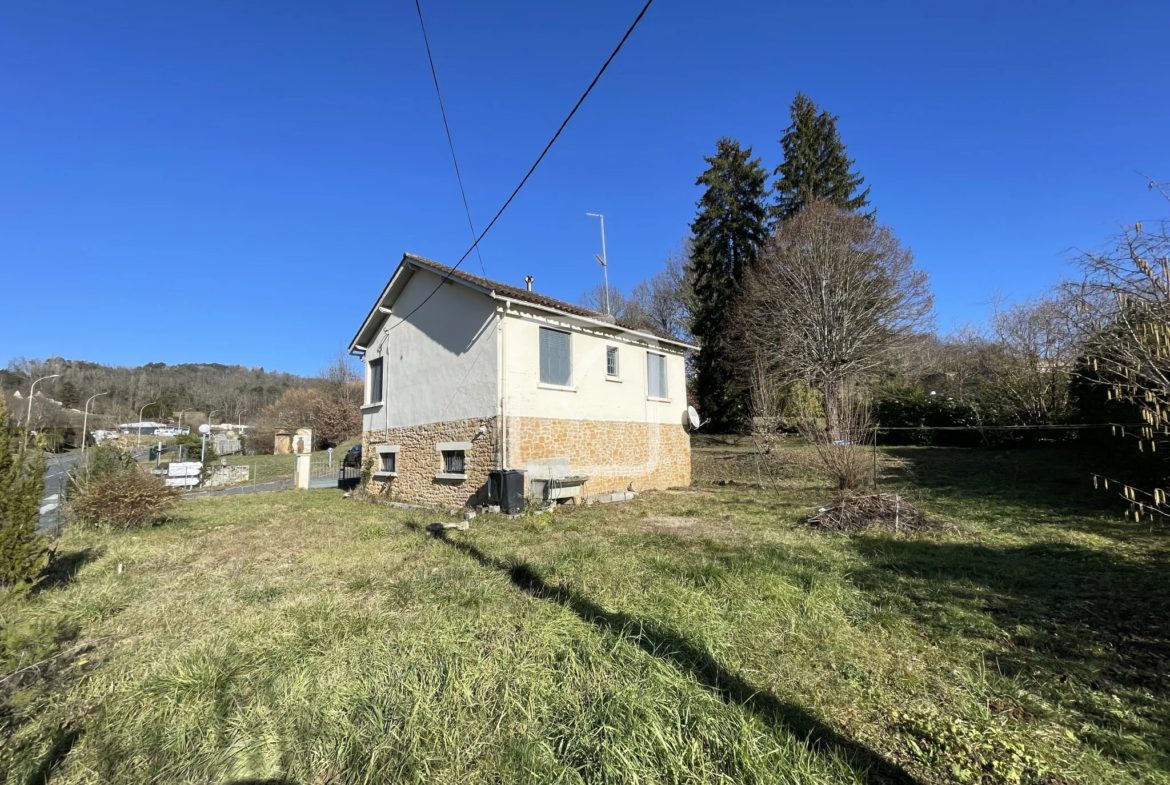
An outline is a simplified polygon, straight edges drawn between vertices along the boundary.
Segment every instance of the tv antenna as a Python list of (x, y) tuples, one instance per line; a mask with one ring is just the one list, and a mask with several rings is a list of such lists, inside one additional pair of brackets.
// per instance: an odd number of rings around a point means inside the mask
[(602, 245), (602, 252), (601, 256), (594, 254), (594, 258), (600, 263), (603, 268), (604, 276), (605, 305), (605, 311), (606, 315), (610, 315), (610, 302), (608, 284), (608, 269), (606, 251), (604, 224), (604, 216), (601, 214), (587, 213), (587, 216), (596, 217), (600, 218), (600, 225)]

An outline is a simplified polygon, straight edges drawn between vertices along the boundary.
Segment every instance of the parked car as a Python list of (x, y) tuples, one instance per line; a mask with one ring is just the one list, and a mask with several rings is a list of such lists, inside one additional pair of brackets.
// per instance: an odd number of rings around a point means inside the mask
[(346, 468), (360, 468), (362, 463), (362, 447), (359, 443), (347, 451), (343, 459), (342, 466)]

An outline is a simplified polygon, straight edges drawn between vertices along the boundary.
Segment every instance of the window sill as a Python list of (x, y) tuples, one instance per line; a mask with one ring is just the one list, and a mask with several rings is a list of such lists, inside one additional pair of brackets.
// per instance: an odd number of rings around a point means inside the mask
[(622, 383), (624, 380), (620, 376), (608, 375), (606, 377), (606, 381), (609, 382)]
[(380, 472), (374, 472), (372, 476), (374, 480), (388, 479), (392, 478), (397, 477), (397, 472), (378, 471)]
[(435, 475), (435, 480), (455, 480), (460, 481), (468, 479), (466, 473), (442, 473), (442, 472)]
[(672, 402), (672, 398), (667, 398), (651, 396), (647, 396), (646, 400), (648, 401), (668, 403)]
[(536, 385), (538, 389), (542, 389), (556, 391), (577, 393), (577, 388), (572, 386), (567, 386), (557, 385), (540, 382)]
[(384, 403), (384, 401), (380, 401), (378, 402), (366, 404), (360, 407), (363, 412), (369, 410), (381, 407)]

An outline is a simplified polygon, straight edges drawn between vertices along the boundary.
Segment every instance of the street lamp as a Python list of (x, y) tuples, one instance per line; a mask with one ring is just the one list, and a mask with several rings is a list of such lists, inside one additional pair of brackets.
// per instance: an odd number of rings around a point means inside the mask
[(178, 417), (178, 420), (177, 429), (181, 431), (181, 419), (184, 412), (189, 410), (190, 409), (180, 410)]
[(610, 316), (610, 307), (608, 283), (608, 270), (605, 239), (604, 222), (604, 216), (600, 214), (587, 213), (587, 216), (595, 217), (599, 217), (600, 222), (602, 245), (602, 254), (599, 258), (596, 254), (594, 256), (603, 268), (605, 284), (605, 302), (606, 314)]
[(26, 429), (31, 428), (31, 413), (35, 387), (37, 383), (46, 379), (57, 378), (60, 374), (53, 374), (36, 379), (30, 387), (30, 391), (28, 405), (28, 410), (26, 420)]
[(213, 421), (211, 416), (221, 410), (211, 410), (208, 416), (207, 423), (209, 430), (212, 426)]
[(159, 402), (151, 402), (140, 408), (140, 413), (137, 425), (138, 425), (138, 433), (137, 437), (136, 448), (140, 447), (142, 431), (142, 420), (144, 409)]
[(84, 456), (86, 444), (88, 434), (87, 429), (87, 424), (89, 408), (90, 403), (97, 397), (108, 394), (108, 392), (103, 392), (90, 397), (86, 402), (84, 409), (82, 440), (82, 452)]

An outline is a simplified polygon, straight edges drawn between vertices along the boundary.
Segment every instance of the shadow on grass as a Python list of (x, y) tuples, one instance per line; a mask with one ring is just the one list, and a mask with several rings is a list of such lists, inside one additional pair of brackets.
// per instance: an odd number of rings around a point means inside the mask
[[(994, 657), (1005, 677), (1024, 679), (1068, 711), (1078, 713), (1101, 728), (1103, 737), (1126, 724), (1148, 744), (1170, 755), (1170, 739), (1149, 729), (1170, 727), (1170, 589), (1164, 566), (1169, 551), (1139, 551), (1145, 561), (1131, 561), (1097, 550), (1062, 542), (996, 547), (973, 543), (861, 538), (852, 542), (869, 567), (851, 573), (854, 582), (873, 597), (876, 605), (902, 612), (941, 639), (954, 636), (990, 641), (998, 651)], [(1129, 708), (1134, 717), (1119, 719), (1119, 708)]]
[(82, 550), (72, 551), (60, 556), (54, 556), (42, 572), (38, 581), (32, 589), (32, 593), (39, 593), (68, 585), (74, 581), (78, 572), (84, 565), (97, 559), (101, 556), (100, 552), (94, 549), (87, 548)]
[(1006, 505), (1036, 508), (1082, 518), (1087, 515), (1104, 515), (1123, 517), (1124, 509), (1115, 493), (1093, 489), (1092, 472), (1110, 473), (1112, 467), (1100, 463), (1099, 455), (1082, 446), (1059, 445), (1011, 449), (928, 447), (897, 447), (881, 448), (886, 455), (898, 459), (901, 464), (884, 472), (882, 481), (913, 485), (933, 493), (974, 505), (987, 504)]
[[(535, 598), (556, 603), (596, 628), (632, 642), (648, 654), (668, 662), (681, 671), (688, 674), (726, 703), (743, 707), (761, 717), (766, 723), (804, 741), (812, 749), (843, 758), (870, 783), (916, 783), (904, 769), (863, 745), (844, 737), (824, 724), (803, 708), (783, 701), (768, 693), (757, 689), (719, 664), (709, 653), (677, 632), (653, 621), (618, 612), (607, 611), (576, 591), (559, 586), (550, 586), (527, 563), (509, 563), (492, 558), (468, 542), (450, 537), (440, 530), (435, 537), (473, 559), (484, 567), (505, 574), (517, 588)], [(424, 531), (419, 525), (407, 523), (408, 527), (416, 531)]]
[(83, 733), (83, 729), (67, 728), (61, 731), (50, 749), (36, 769), (25, 781), (25, 785), (47, 785), (56, 766), (67, 756)]

